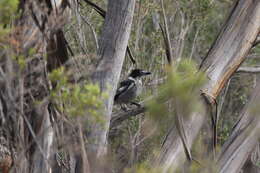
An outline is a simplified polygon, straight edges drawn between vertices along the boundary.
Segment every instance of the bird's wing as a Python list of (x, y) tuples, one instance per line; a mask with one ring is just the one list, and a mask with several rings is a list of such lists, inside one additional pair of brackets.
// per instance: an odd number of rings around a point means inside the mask
[(116, 94), (114, 98), (114, 100), (116, 100), (120, 94), (121, 94), (127, 90), (135, 85), (135, 82), (133, 80), (129, 79), (128, 79), (126, 80), (125, 80), (121, 82), (120, 83), (120, 84), (116, 92)]

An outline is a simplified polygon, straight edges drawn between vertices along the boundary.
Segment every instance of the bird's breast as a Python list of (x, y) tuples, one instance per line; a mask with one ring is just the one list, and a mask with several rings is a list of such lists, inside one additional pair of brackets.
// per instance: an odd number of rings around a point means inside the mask
[(136, 80), (136, 86), (137, 90), (136, 92), (137, 94), (136, 93), (137, 96), (141, 94), (142, 90), (142, 81), (140, 80)]

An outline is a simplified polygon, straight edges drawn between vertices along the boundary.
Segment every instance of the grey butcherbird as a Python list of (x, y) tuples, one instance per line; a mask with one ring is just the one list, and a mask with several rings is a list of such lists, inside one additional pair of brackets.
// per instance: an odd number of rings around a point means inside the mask
[(127, 110), (123, 107), (122, 106), (122, 104), (125, 104), (130, 103), (135, 105), (140, 106), (138, 103), (132, 102), (134, 98), (136, 98), (142, 91), (142, 84), (141, 77), (152, 74), (150, 73), (152, 72), (145, 71), (141, 69), (134, 69), (130, 74), (127, 79), (122, 81), (119, 86), (116, 92), (116, 94), (114, 98), (114, 102), (117, 104), (120, 104), (122, 108), (123, 110)]

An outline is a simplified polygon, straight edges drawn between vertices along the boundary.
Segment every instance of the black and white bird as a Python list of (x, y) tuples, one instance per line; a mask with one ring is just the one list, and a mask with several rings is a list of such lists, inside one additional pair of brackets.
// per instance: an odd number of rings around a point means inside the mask
[(116, 92), (114, 99), (115, 104), (120, 104), (123, 109), (122, 104), (132, 103), (133, 104), (137, 105), (141, 106), (140, 105), (134, 102), (132, 102), (142, 91), (142, 84), (141, 77), (152, 74), (150, 73), (152, 72), (145, 71), (141, 69), (134, 69), (130, 74), (127, 79), (122, 81), (119, 86)]

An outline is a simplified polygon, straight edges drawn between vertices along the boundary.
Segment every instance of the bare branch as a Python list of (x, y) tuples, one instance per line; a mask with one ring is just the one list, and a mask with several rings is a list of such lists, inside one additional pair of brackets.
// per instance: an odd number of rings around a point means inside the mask
[(166, 16), (165, 11), (163, 0), (161, 0), (161, 6), (163, 15), (164, 27), (164, 29), (160, 24), (160, 26), (163, 36), (164, 39), (167, 59), (169, 64), (171, 64), (173, 59), (172, 51), (172, 47), (171, 45), (169, 32), (168, 27), (167, 20)]
[(130, 110), (126, 112), (122, 111), (124, 112), (120, 112), (112, 117), (111, 120), (110, 125), (110, 129), (112, 129), (116, 127), (122, 123), (124, 121), (130, 118), (131, 117), (133, 117), (145, 112), (146, 108), (143, 106), (137, 108), (136, 109)]
[(249, 58), (254, 59), (259, 59), (260, 58), (259, 54), (255, 53), (256, 54), (250, 54), (245, 58), (251, 59)]
[(89, 26), (94, 38), (96, 46), (97, 51), (99, 47), (98, 42), (97, 36), (95, 31), (92, 25), (88, 20), (88, 19), (80, 14), (81, 17), (85, 23)]
[(242, 67), (238, 68), (239, 69), (235, 72), (248, 73), (260, 73), (260, 67)]

